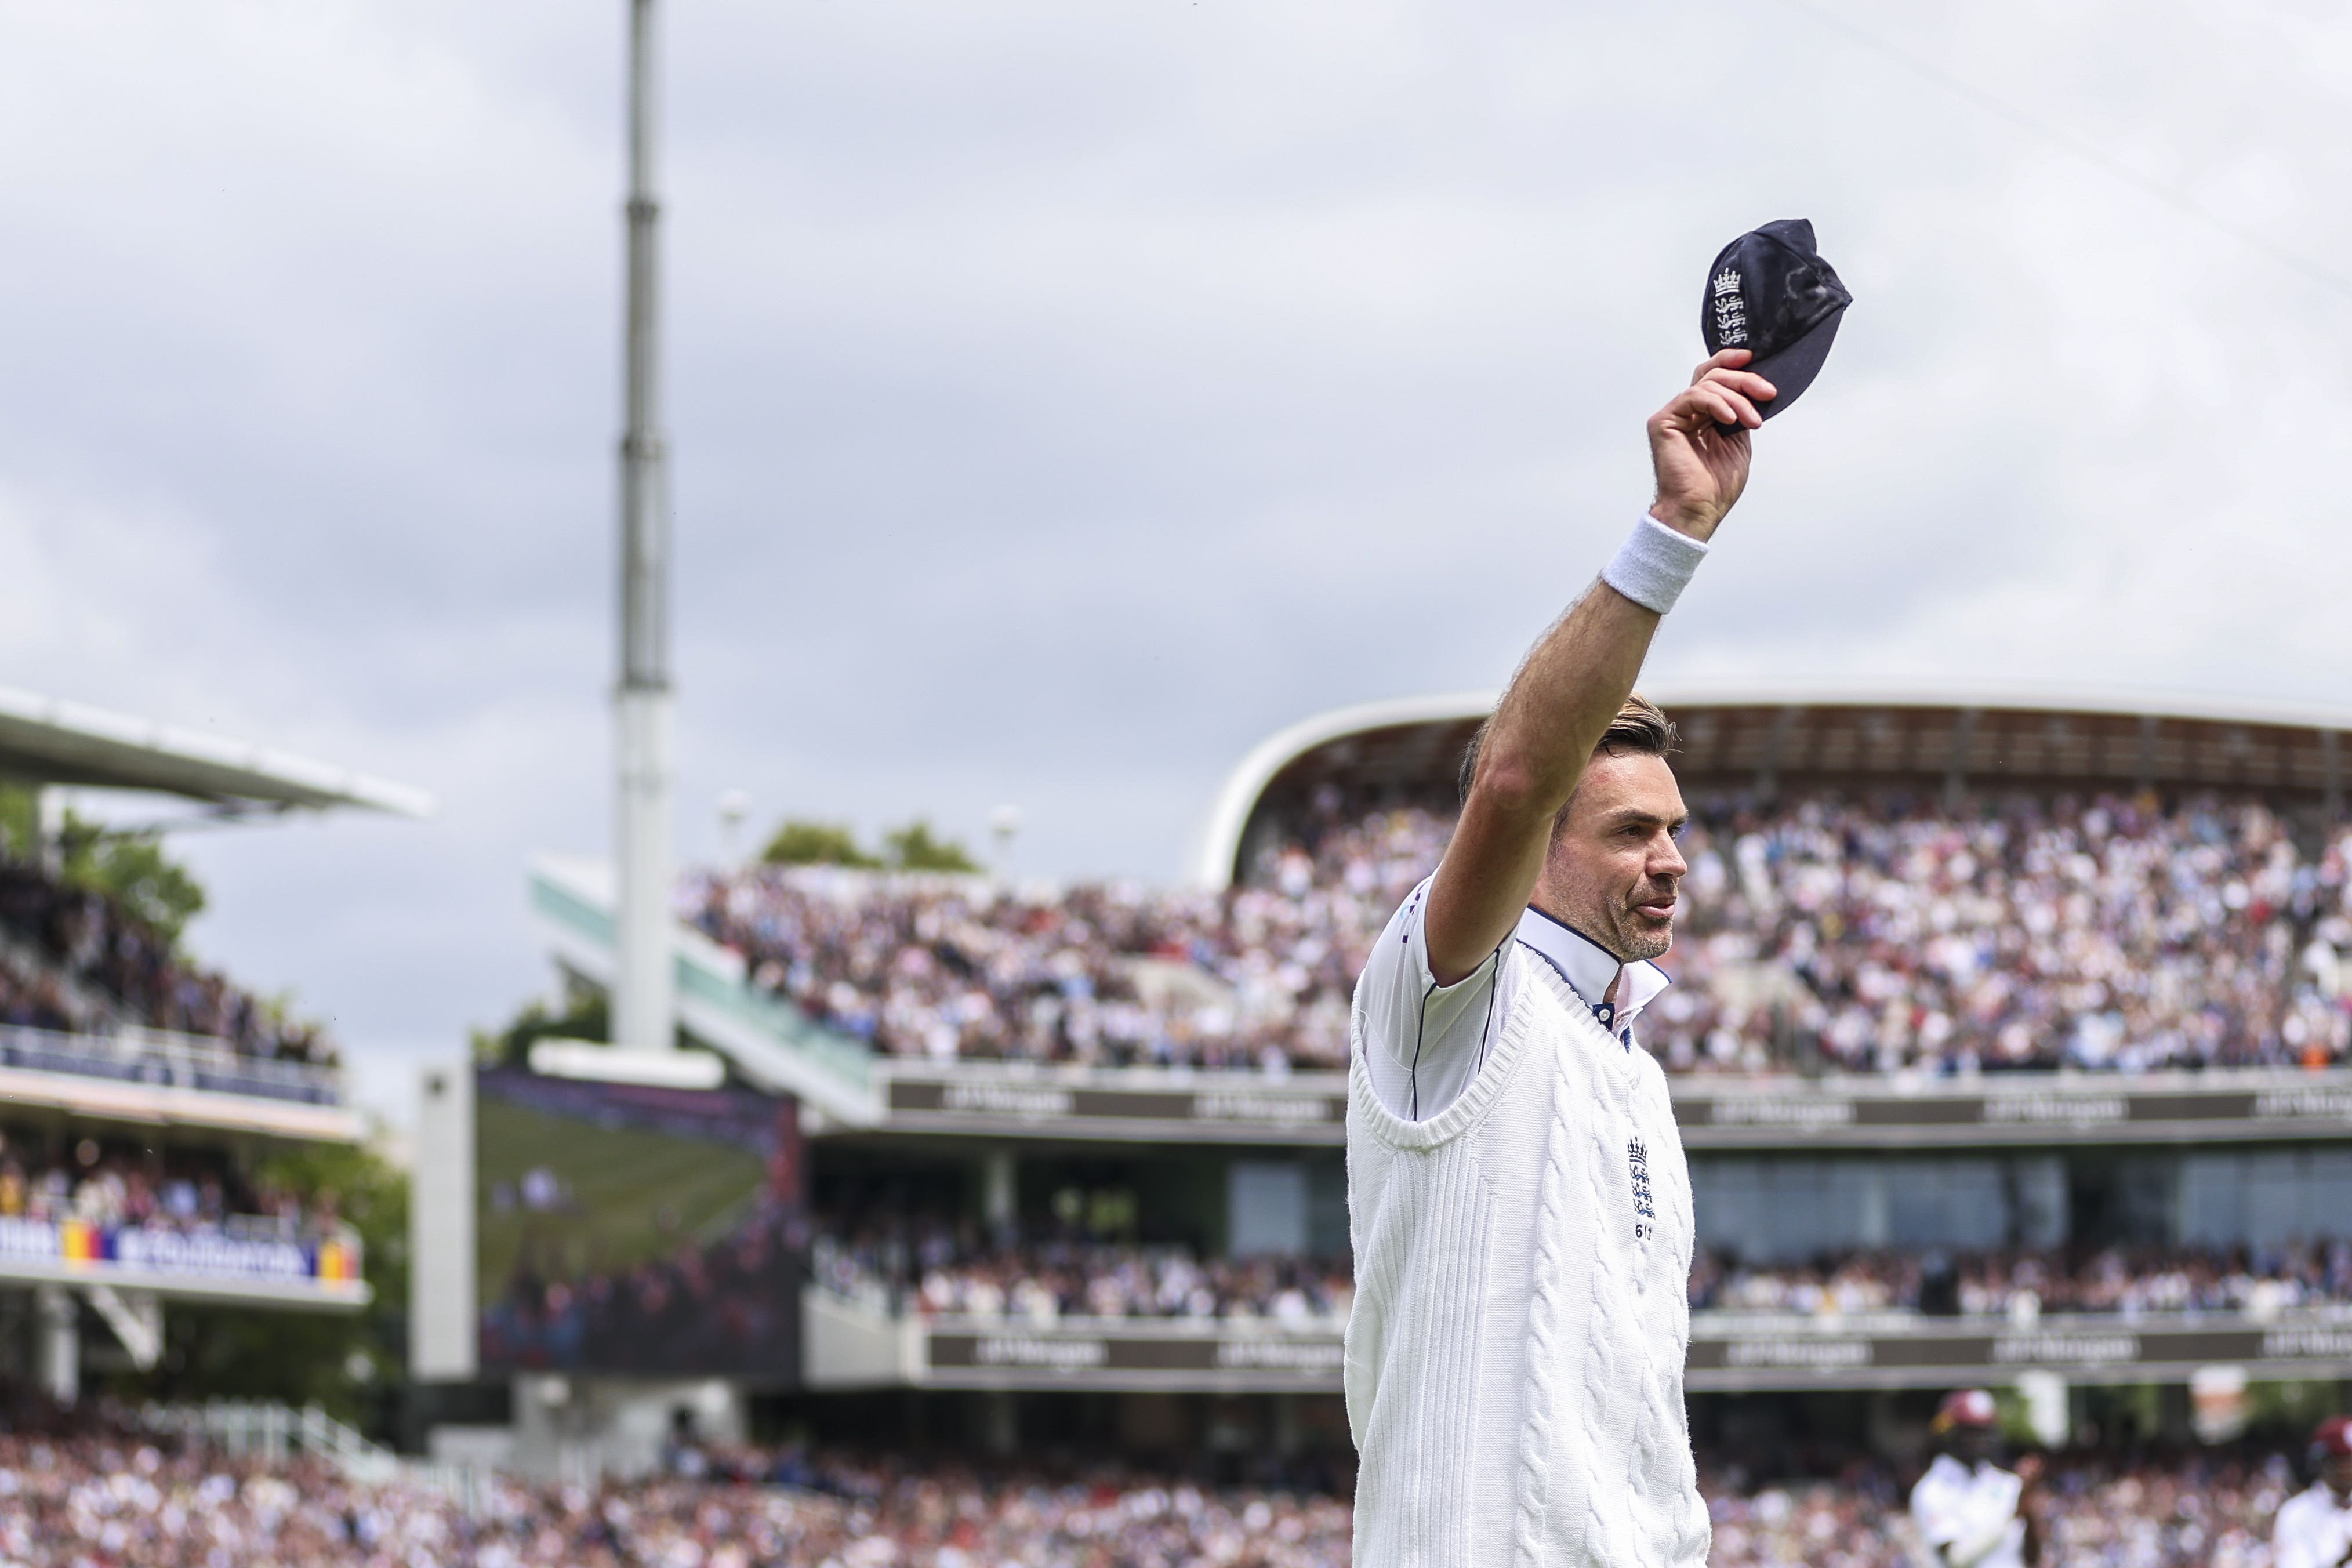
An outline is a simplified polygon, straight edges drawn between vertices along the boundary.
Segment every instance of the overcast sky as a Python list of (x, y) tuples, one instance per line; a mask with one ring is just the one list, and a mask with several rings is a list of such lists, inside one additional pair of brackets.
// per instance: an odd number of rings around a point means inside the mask
[[(667, 0), (666, 244), (682, 850), (712, 854), (720, 792), (748, 790), (760, 829), (788, 811), (879, 827), (920, 813), (977, 844), (999, 804), (1023, 808), (1023, 871), (1173, 878), (1220, 775), (1268, 731), (1338, 703), (1496, 684), (1649, 500), (1641, 422), (1689, 374), (1707, 260), (1743, 228), (1802, 215), (1857, 298), (1822, 382), (1760, 439), (1752, 489), (1659, 643), (1660, 675), (2020, 681), (2352, 706), (2352, 20), (2315, 3), (1985, 4), (1898, 17), (1853, 0), (1630, 7), (1514, 0), (920, 5), (876, 0)], [(621, 3), (0, 3), (0, 682), (280, 746), (433, 790), (432, 822), (340, 818), (184, 837), (215, 900), (191, 937), (201, 956), (334, 1021), (373, 1098), (549, 984), (523, 918), (528, 855), (606, 844), (620, 274)]]

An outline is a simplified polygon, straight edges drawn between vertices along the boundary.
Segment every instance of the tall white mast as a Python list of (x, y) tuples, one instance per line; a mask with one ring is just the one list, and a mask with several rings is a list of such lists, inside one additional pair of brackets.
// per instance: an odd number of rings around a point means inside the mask
[(674, 1041), (669, 908), (671, 868), (669, 795), (671, 792), (668, 586), (670, 540), (664, 447), (657, 404), (658, 342), (657, 201), (655, 194), (656, 82), (653, 0), (629, 0), (630, 26), (625, 430), (621, 443), (620, 669), (615, 705), (618, 773), (616, 972), (612, 1011), (613, 1041), (629, 1049), (667, 1048)]

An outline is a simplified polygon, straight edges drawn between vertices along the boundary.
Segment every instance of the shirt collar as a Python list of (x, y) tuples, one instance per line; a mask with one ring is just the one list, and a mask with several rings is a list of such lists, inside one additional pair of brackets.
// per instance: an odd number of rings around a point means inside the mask
[(1623, 965), (1624, 984), (1618, 1005), (1612, 1007), (1607, 999), (1622, 968), (1618, 959), (1587, 936), (1531, 905), (1524, 911), (1517, 930), (1517, 938), (1543, 956), (1612, 1033), (1627, 1027), (1672, 981), (1663, 969), (1647, 960)]

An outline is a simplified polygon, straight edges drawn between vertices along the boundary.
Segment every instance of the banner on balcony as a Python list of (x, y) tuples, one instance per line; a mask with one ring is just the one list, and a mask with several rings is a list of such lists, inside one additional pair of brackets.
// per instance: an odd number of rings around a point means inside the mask
[(362, 1278), (358, 1247), (341, 1240), (309, 1241), (278, 1237), (238, 1237), (215, 1231), (184, 1232), (162, 1227), (103, 1226), (79, 1220), (57, 1221), (0, 1216), (0, 1274), (13, 1266), (32, 1266), (48, 1274), (59, 1266), (99, 1280), (109, 1275), (351, 1285)]

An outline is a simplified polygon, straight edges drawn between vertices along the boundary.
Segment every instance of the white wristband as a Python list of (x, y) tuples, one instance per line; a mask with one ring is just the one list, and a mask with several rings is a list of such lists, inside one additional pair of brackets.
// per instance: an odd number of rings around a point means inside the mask
[(1619, 552), (1601, 574), (1601, 580), (1631, 601), (1662, 616), (1669, 612), (1707, 553), (1708, 545), (1675, 531), (1645, 512)]

